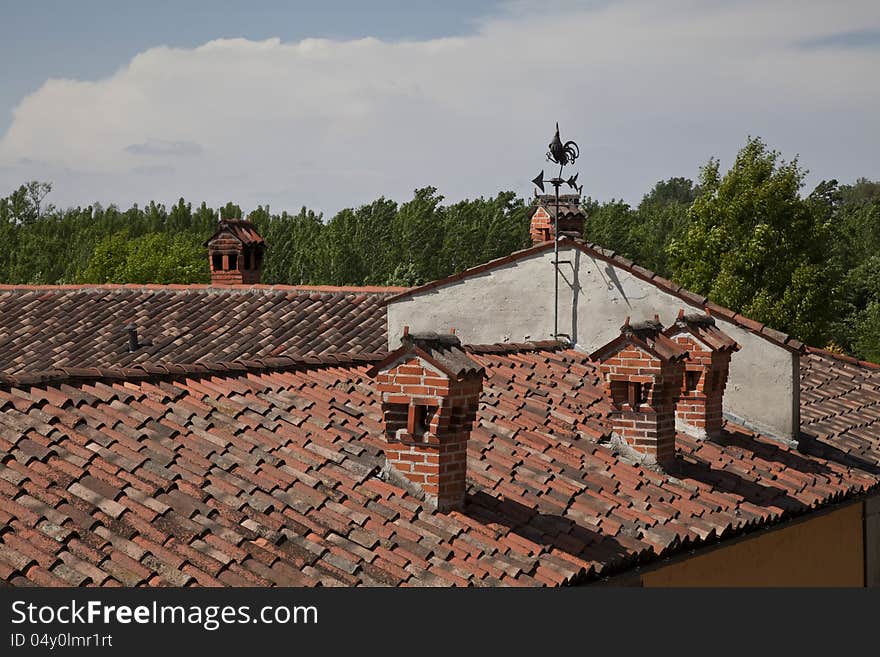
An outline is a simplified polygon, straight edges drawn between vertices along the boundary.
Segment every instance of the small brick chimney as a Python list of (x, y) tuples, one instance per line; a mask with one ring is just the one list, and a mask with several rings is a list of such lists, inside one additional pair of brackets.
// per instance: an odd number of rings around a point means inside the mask
[(405, 328), (401, 346), (370, 370), (382, 395), (387, 464), (393, 472), (416, 486), (440, 512), (461, 507), (465, 496), (467, 472), (467, 443), (475, 417), (482, 388), (483, 368), (468, 356), (457, 337), (451, 334), (410, 334)]
[[(536, 197), (530, 225), (530, 234), (533, 245), (554, 240), (554, 218), (556, 210), (555, 195), (549, 194)], [(559, 201), (559, 234), (578, 238), (582, 237), (584, 226), (585, 214), (580, 204), (580, 194), (560, 194)]]
[(680, 387), (687, 351), (680, 345), (664, 335), (662, 326), (658, 319), (630, 324), (628, 317), (619, 336), (590, 355), (599, 364), (605, 384), (605, 391), (613, 406), (610, 416), (614, 432), (634, 450), (644, 456), (646, 462), (655, 462), (663, 467), (672, 466), (675, 456), (675, 401)]
[(260, 284), (264, 252), (267, 246), (262, 237), (257, 233), (255, 225), (249, 220), (235, 219), (220, 219), (217, 230), (205, 244), (208, 250), (209, 263), (213, 285)]
[(739, 345), (716, 326), (714, 319), (708, 314), (686, 314), (681, 309), (675, 323), (664, 331), (665, 335), (680, 345), (689, 352), (676, 405), (676, 426), (682, 430), (700, 437), (720, 435), (723, 418), (723, 398), (732, 354), (739, 349)]

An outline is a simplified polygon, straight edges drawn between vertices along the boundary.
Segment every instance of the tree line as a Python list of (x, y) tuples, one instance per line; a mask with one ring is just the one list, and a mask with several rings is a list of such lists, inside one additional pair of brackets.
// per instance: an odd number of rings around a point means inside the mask
[[(657, 183), (634, 208), (621, 200), (584, 199), (586, 239), (618, 252), (697, 293), (806, 342), (880, 362), (880, 183), (862, 179), (846, 185), (830, 179), (807, 191), (804, 183), (807, 172), (795, 158), (788, 161), (758, 138), (749, 138), (727, 172), (712, 158), (702, 167), (697, 182), (677, 176)], [(412, 199), (400, 204), (384, 197), (359, 207), (342, 210), (329, 219), (305, 207), (295, 214), (274, 212), (261, 205), (249, 215), (270, 246), (264, 262), (264, 283), (350, 285), (414, 285), (443, 277), (528, 246), (529, 202), (507, 191), (488, 197), (447, 204), (435, 188), (416, 189)], [(233, 203), (217, 209), (180, 200), (170, 208), (154, 202), (122, 210), (113, 205), (58, 209), (47, 203), (51, 184), (31, 181), (0, 200), (0, 282), (33, 284), (122, 282), (189, 283), (209, 281), (208, 263), (203, 244), (216, 227), (218, 217), (242, 217), (242, 209)]]
[[(263, 282), (285, 284), (369, 285), (417, 285), (505, 255), (528, 244), (527, 203), (511, 192), (502, 192), (491, 198), (481, 198), (445, 205), (434, 187), (416, 190), (413, 199), (401, 204), (383, 197), (361, 207), (342, 210), (326, 222), (322, 215), (304, 207), (297, 214), (271, 212), (269, 206), (259, 206), (248, 215), (269, 245), (263, 267)], [(195, 209), (182, 198), (169, 209), (155, 202), (122, 210), (113, 205), (59, 209), (45, 203), (51, 184), (31, 181), (0, 201), (0, 282), (36, 284), (128, 282), (133, 283), (203, 283), (211, 280), (204, 243), (216, 229), (218, 218), (242, 218), (242, 208), (231, 202), (216, 210), (203, 203)]]

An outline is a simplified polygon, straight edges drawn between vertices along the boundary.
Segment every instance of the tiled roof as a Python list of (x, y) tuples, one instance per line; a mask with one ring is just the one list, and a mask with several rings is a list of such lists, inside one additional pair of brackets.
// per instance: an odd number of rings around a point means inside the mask
[[(125, 366), (146, 362), (194, 363), (209, 360), (216, 362), (282, 356), (316, 355), (331, 352), (375, 352), (387, 349), (385, 312), (380, 302), (405, 288), (334, 288), (330, 287), (167, 285), (106, 285), (98, 286), (0, 286), (0, 372), (38, 371), (58, 367), (96, 367)], [(126, 324), (136, 324), (139, 344), (147, 345), (129, 353)]]
[[(570, 244), (589, 256), (610, 263), (655, 286), (664, 291), (681, 299), (690, 304), (707, 309), (714, 316), (734, 324), (759, 336), (772, 343), (794, 352), (800, 352), (804, 347), (803, 343), (788, 335), (712, 302), (707, 297), (693, 293), (620, 255), (613, 251), (569, 236), (560, 236), (560, 244)], [(391, 303), (471, 277), (542, 252), (553, 249), (553, 241), (545, 242), (460, 272), (456, 274), (421, 285), (389, 297), (384, 303)]]
[(546, 345), (470, 348), (470, 354), (487, 372), (477, 422), (469, 446), (469, 490), (463, 510), (446, 513), (429, 512), (415, 495), (383, 480), (380, 401), (363, 362), (329, 364), (253, 363), (225, 371), (192, 366), (164, 374), (122, 370), (81, 372), (76, 380), (8, 380), (0, 388), (0, 580), (16, 585), (209, 585), (556, 585), (583, 581), (706, 542), (743, 532), (876, 487), (876, 477), (834, 460), (806, 455), (731, 425), (720, 441), (679, 437), (681, 467), (671, 477), (631, 462), (608, 442), (607, 405), (599, 390), (597, 371), (584, 353)]
[(880, 465), (880, 365), (808, 347), (808, 352), (801, 357), (801, 443), (807, 443), (812, 451), (833, 456), (844, 462), (860, 465)]

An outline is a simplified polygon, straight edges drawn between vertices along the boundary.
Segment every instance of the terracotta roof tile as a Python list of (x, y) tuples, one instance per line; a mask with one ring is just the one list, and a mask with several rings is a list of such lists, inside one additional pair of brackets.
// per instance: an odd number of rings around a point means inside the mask
[[(0, 373), (36, 372), (65, 367), (69, 374), (85, 374), (84, 368), (142, 365), (151, 370), (161, 363), (196, 363), (206, 361), (284, 358), (324, 354), (332, 352), (365, 353), (385, 351), (387, 345), (385, 315), (381, 302), (406, 288), (353, 288), (273, 286), (269, 285), (217, 287), (208, 286), (114, 285), (91, 286), (20, 286), (0, 285)], [(102, 384), (80, 388), (81, 397), (65, 399), (66, 391), (49, 388), (38, 390), (38, 401), (53, 400), (55, 407), (94, 395), (107, 402), (121, 390)], [(142, 348), (130, 354), (126, 324), (135, 323)], [(0, 407), (9, 402), (25, 412), (33, 402), (19, 396), (0, 398)], [(222, 336), (222, 351), (218, 353), (218, 336)]]
[(27, 416), (9, 405), (1, 416), (8, 446), (0, 452), (0, 575), (5, 582), (65, 585), (556, 585), (584, 581), (723, 536), (732, 535), (877, 487), (877, 473), (863, 452), (842, 451), (855, 430), (868, 421), (854, 414), (878, 404), (868, 396), (874, 370), (820, 356), (805, 368), (805, 416), (839, 424), (823, 455), (801, 453), (729, 424), (722, 438), (711, 442), (679, 435), (681, 470), (669, 476), (631, 464), (603, 440), (608, 434), (597, 372), (585, 354), (552, 344), (468, 348), (469, 355), (486, 373), (478, 420), (469, 449), (470, 488), (462, 511), (432, 514), (413, 494), (378, 478), (383, 463), (379, 400), (366, 373), (370, 362), (347, 362), (341, 355), (331, 365), (287, 363), (283, 370), (254, 365), (225, 372), (208, 363), (201, 375), (191, 368), (126, 379), (134, 370), (78, 373), (67, 383), (8, 385), (3, 389), (34, 406)]
[(826, 352), (818, 349), (810, 348), (801, 359), (801, 434), (799, 441), (806, 449), (849, 466), (866, 468), (876, 474), (880, 465), (880, 365)]

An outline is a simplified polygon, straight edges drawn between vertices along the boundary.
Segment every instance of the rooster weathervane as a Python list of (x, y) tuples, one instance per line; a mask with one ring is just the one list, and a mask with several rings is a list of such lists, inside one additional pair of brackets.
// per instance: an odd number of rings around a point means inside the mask
[(562, 166), (569, 164), (573, 164), (579, 155), (579, 146), (573, 141), (569, 140), (563, 144), (560, 137), (558, 122), (557, 121), (555, 135), (553, 140), (549, 145), (549, 149), (547, 155), (547, 159)]
[(552, 183), (558, 195), (559, 188), (563, 183), (580, 193), (583, 187), (577, 185), (578, 173), (566, 180), (562, 180), (562, 171), (564, 166), (571, 164), (579, 157), (579, 148), (576, 142), (570, 140), (563, 143), (560, 136), (558, 121), (554, 137), (548, 147), (548, 151), (546, 155), (546, 160), (560, 165), (558, 177), (545, 181), (543, 169), (532, 181), (543, 193), (545, 190), (544, 183)]

